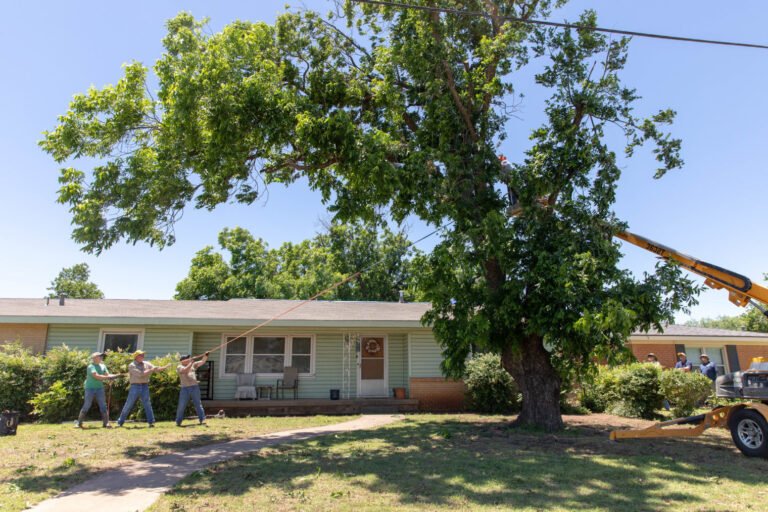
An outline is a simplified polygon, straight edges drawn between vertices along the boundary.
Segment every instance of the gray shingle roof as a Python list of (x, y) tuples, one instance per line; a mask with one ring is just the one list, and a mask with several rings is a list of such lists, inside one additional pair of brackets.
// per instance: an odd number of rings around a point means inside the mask
[[(47, 321), (103, 318), (108, 319), (145, 319), (150, 323), (155, 320), (172, 320), (189, 322), (226, 321), (245, 321), (255, 323), (272, 317), (300, 305), (303, 301), (258, 299), (219, 301), (134, 300), (118, 299), (67, 299), (64, 306), (58, 306), (58, 299), (52, 299), (47, 307), (43, 299), (0, 299), (0, 322), (9, 322), (20, 319)], [(340, 321), (391, 322), (408, 322), (419, 323), (422, 316), (430, 307), (427, 303), (368, 302), (358, 301), (314, 301), (300, 306), (280, 318), (284, 321), (336, 322)]]

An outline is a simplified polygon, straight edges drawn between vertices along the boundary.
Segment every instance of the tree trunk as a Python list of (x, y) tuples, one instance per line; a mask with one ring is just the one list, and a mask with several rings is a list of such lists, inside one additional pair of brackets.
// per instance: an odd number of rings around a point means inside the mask
[(536, 334), (527, 337), (519, 347), (519, 351), (505, 349), (502, 354), (502, 363), (504, 367), (512, 376), (519, 388), (523, 397), (522, 410), (515, 424), (521, 426), (531, 426), (550, 431), (562, 429), (563, 425), (559, 404), (560, 394), (560, 377), (551, 364), (549, 353), (544, 348), (542, 338)]

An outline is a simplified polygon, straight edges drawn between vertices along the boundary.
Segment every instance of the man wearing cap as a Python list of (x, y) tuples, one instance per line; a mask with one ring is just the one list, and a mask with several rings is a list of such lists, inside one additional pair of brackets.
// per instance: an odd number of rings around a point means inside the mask
[(699, 371), (704, 375), (714, 382), (717, 378), (717, 371), (716, 364), (710, 360), (709, 356), (705, 354), (700, 354), (700, 362)]
[(110, 374), (105, 364), (103, 364), (103, 354), (99, 352), (95, 352), (91, 354), (92, 362), (88, 365), (84, 384), (85, 392), (84, 404), (80, 411), (76, 424), (77, 428), (82, 428), (83, 422), (92, 405), (93, 400), (95, 397), (101, 414), (104, 428), (110, 428), (109, 412), (107, 407), (103, 382), (113, 379), (118, 376)]
[(170, 365), (166, 365), (161, 367), (156, 367), (150, 363), (144, 361), (145, 352), (140, 350), (134, 351), (134, 361), (129, 364), (128, 371), (130, 382), (129, 392), (124, 406), (118, 419), (118, 426), (122, 427), (125, 421), (132, 410), (138, 398), (141, 400), (149, 427), (154, 427), (155, 420), (150, 400), (149, 383), (151, 374), (157, 372), (166, 370)]
[(675, 369), (685, 372), (692, 372), (693, 367), (691, 362), (687, 360), (687, 356), (684, 352), (680, 352), (677, 354), (678, 360), (675, 365)]
[(177, 367), (181, 385), (176, 417), (176, 425), (181, 426), (186, 408), (191, 399), (197, 413), (200, 425), (205, 424), (205, 412), (201, 403), (201, 396), (199, 386), (196, 375), (196, 369), (206, 363), (210, 352), (206, 352), (201, 360), (196, 363), (190, 354), (181, 356), (180, 363)]

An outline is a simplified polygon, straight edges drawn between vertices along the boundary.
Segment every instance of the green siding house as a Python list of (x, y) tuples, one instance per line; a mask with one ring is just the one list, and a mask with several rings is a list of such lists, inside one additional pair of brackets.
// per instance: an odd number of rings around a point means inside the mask
[[(143, 349), (151, 357), (177, 353), (201, 354), (210, 350), (213, 363), (213, 400), (234, 400), (237, 373), (255, 374), (256, 386), (274, 386), (286, 366), (299, 368), (299, 399), (329, 399), (331, 390), (338, 390), (341, 399), (373, 399), (393, 396), (393, 388), (404, 388), (409, 398), (422, 400), (433, 409), (453, 408), (462, 401), (462, 384), (444, 380), (440, 371), (441, 351), (429, 328), (422, 325), (420, 320), (430, 305), (423, 303), (315, 301), (294, 309), (300, 301), (275, 300), (186, 301), (156, 300), (67, 299), (63, 302), (32, 299), (0, 299), (0, 332), (21, 332), (32, 327), (37, 334), (44, 332), (44, 351), (62, 345), (90, 351)], [(254, 330), (254, 326), (271, 319), (268, 325)]]

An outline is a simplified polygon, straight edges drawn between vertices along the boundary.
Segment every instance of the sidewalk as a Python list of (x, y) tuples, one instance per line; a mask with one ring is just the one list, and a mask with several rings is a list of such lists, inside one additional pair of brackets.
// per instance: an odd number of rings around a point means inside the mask
[(320, 436), (374, 428), (398, 421), (401, 417), (397, 415), (367, 415), (358, 419), (338, 424), (272, 433), (257, 437), (210, 445), (175, 454), (158, 457), (147, 461), (131, 463), (122, 468), (108, 471), (97, 477), (76, 486), (53, 498), (44, 501), (28, 510), (36, 512), (88, 512), (92, 511), (133, 512), (145, 510), (182, 478), (206, 466), (253, 452), (272, 445), (297, 442)]

